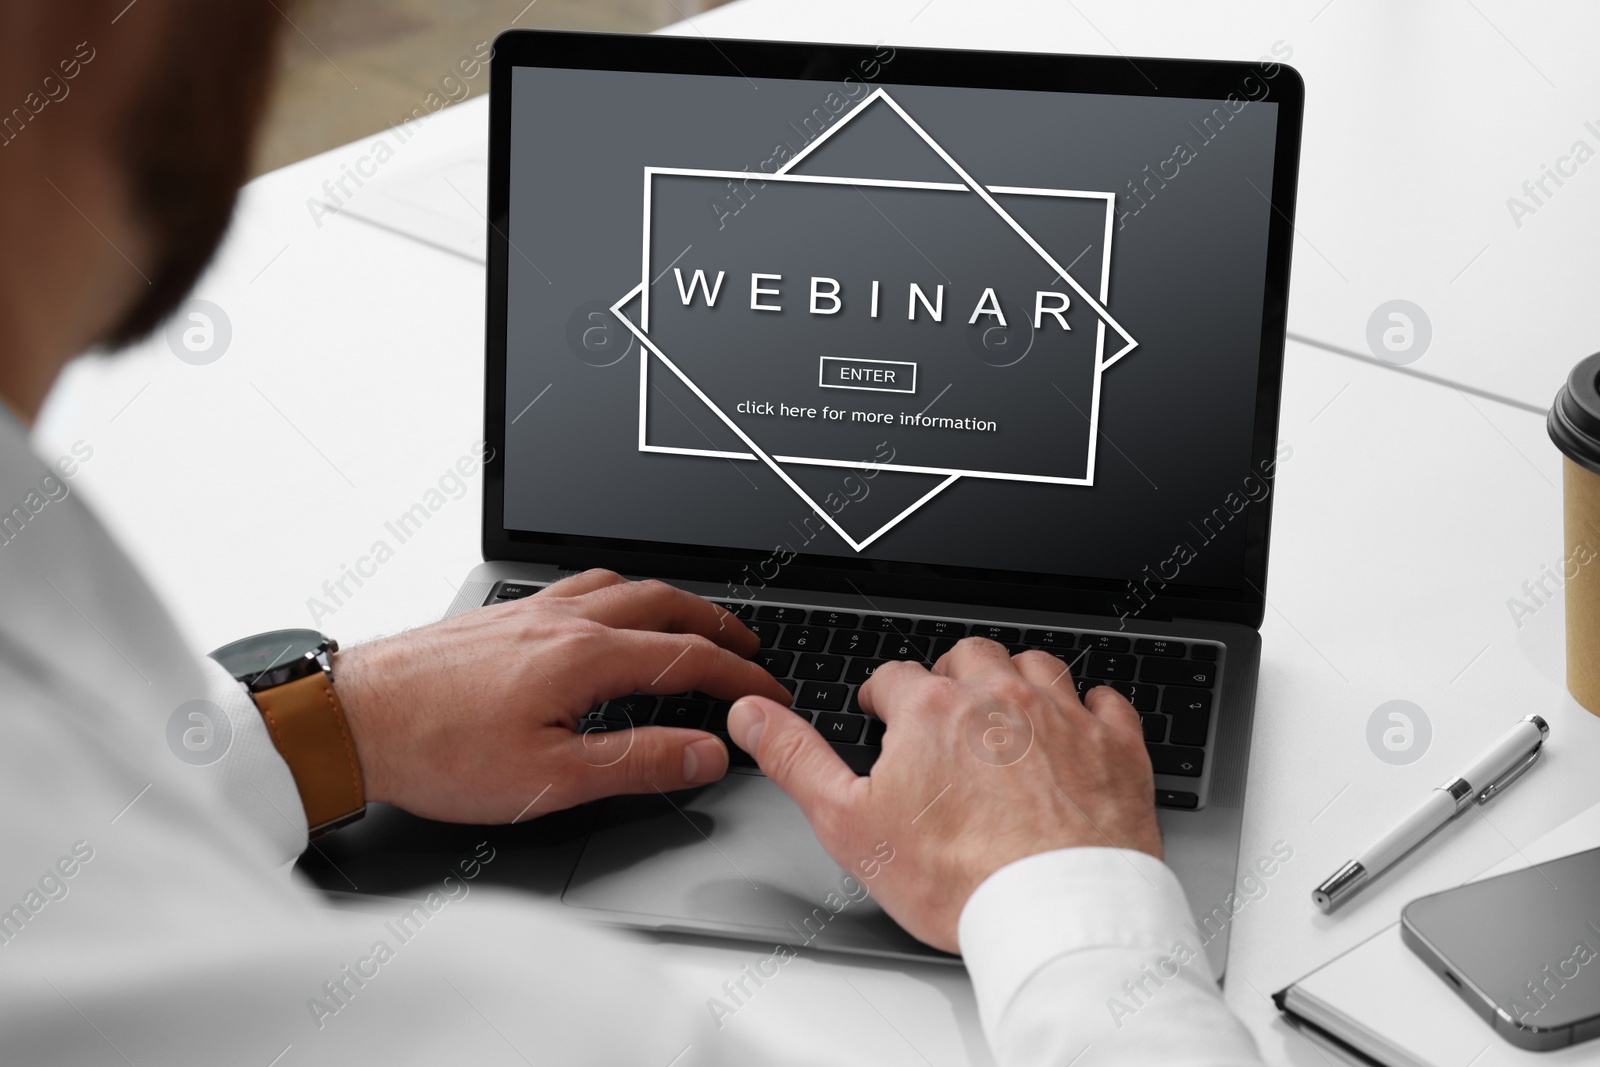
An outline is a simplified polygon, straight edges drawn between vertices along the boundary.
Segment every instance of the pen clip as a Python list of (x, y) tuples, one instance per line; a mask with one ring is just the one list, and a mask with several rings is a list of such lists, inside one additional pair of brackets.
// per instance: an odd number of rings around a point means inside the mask
[(1542, 750), (1542, 744), (1500, 777), (1483, 789), (1476, 799), (1478, 804), (1484, 804), (1497, 795), (1528, 770), (1537, 759)]

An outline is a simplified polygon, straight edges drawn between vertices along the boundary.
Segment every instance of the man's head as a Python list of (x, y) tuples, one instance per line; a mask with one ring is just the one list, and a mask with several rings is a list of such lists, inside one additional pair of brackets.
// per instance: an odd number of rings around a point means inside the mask
[(64, 361), (85, 347), (123, 345), (151, 331), (178, 305), (198, 277), (225, 232), (237, 190), (247, 172), (251, 143), (265, 101), (283, 15), (271, 0), (77, 0), (70, 3), (0, 0), (0, 234), (0, 395), (16, 414), (29, 421)]

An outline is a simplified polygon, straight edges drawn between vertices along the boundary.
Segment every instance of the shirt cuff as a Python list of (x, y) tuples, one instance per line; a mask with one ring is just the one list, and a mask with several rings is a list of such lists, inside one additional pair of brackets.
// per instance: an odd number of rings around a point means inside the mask
[[(1078, 847), (1037, 854), (1009, 864), (987, 878), (972, 895), (962, 911), (958, 926), (959, 947), (972, 980), (985, 1032), (995, 1034), (1005, 1011), (1032, 976), (1056, 959), (1097, 949), (1122, 948), (1165, 954), (1183, 934), (1190, 912), (1181, 885), (1166, 864), (1141, 851), (1100, 847)], [(1213, 982), (1203, 950), (1185, 968)]]
[(263, 719), (249, 692), (219, 664), (208, 657), (203, 660), (209, 699), (226, 714), (231, 730), (229, 748), (213, 766), (223, 794), (242, 819), (251, 825), (270, 846), (272, 859), (281, 867), (292, 863), (308, 845), (308, 824), (299, 791), (287, 764), (274, 745)]

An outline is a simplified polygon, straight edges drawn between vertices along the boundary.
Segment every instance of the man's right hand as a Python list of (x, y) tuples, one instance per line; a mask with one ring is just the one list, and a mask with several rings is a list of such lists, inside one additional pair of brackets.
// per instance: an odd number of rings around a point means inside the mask
[(1121, 695), (1107, 687), (1095, 688), (1080, 702), (1064, 662), (1040, 650), (1011, 656), (997, 643), (965, 639), (936, 663), (932, 672), (913, 662), (891, 662), (878, 669), (860, 691), (862, 706), (887, 724), (882, 751), (869, 776), (857, 777), (813, 728), (782, 705), (755, 695), (736, 702), (729, 716), (730, 735), (801, 808), (828, 854), (868, 888), (888, 913), (917, 938), (937, 948), (958, 952), (957, 927), (964, 903), (987, 877), (1012, 862), (1044, 851), (1081, 846), (1132, 848), (1161, 858), (1152, 773), (1137, 713)]

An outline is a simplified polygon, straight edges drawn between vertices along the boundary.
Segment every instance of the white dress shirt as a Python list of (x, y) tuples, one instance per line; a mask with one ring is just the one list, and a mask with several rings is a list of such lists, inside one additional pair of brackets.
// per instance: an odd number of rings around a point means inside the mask
[[(819, 1026), (803, 1048), (748, 1027), (714, 1028), (704, 1008), (704, 993), (672, 971), (669, 951), (614, 965), (617, 933), (523, 896), (474, 886), (470, 855), (411, 913), (393, 899), (335, 907), (291, 872), (308, 829), (294, 783), (247, 694), (219, 667), (186, 648), (154, 592), (71, 487), (81, 455), (46, 464), (31, 451), (25, 432), (0, 406), (0, 810), (0, 1061), (9, 1064), (238, 1064), (283, 1067), (312, 1063), (642, 1063), (646, 1064), (851, 1062), (859, 1058)], [(1008, 866), (983, 883), (960, 917), (961, 944), (995, 1062), (1006, 1065), (1258, 1064), (1251, 1038), (1224, 1006), (1202, 950), (1177, 963), (1189, 908), (1172, 872), (1150, 856), (1118, 849), (1075, 849), (1042, 854)], [(189, 716), (205, 700), (227, 721), (225, 754), (207, 765), (179, 755), (217, 742), (222, 726)]]

